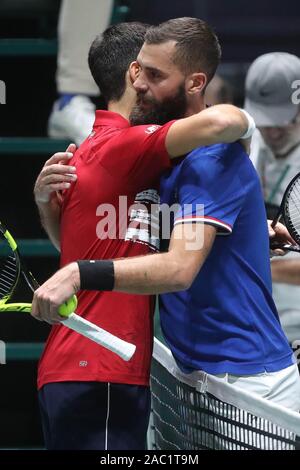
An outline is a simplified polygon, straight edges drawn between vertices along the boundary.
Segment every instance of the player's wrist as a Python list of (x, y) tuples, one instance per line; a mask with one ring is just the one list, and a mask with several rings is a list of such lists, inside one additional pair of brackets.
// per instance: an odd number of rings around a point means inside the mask
[(80, 282), (80, 289), (83, 290), (110, 291), (113, 290), (115, 282), (114, 263), (110, 260), (79, 260), (77, 262), (79, 270)]
[(48, 194), (43, 193), (39, 192), (34, 192), (34, 196), (35, 202), (37, 205), (42, 205), (49, 204), (50, 202), (50, 195)]
[(34, 190), (34, 199), (37, 206), (47, 206), (58, 203), (58, 196), (56, 192), (51, 192), (39, 190)]
[(255, 122), (253, 118), (248, 112), (241, 108), (240, 107), (240, 111), (244, 114), (247, 119), (248, 123), (248, 127), (246, 131), (240, 138), (241, 139), (246, 139), (251, 138), (256, 128)]

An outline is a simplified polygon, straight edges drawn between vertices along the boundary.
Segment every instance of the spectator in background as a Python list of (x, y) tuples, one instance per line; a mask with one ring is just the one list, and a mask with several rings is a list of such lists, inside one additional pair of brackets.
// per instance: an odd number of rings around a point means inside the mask
[(69, 139), (80, 145), (90, 132), (93, 125), (95, 114), (95, 107), (90, 98), (98, 95), (99, 91), (91, 75), (87, 61), (89, 48), (96, 35), (105, 30), (111, 21), (114, 0), (88, 0), (84, 2), (80, 0), (62, 0), (59, 18), (58, 31), (58, 57), (56, 78), (59, 97), (54, 104), (48, 123), (48, 136), (56, 138), (64, 138)]
[[(292, 86), (295, 81), (300, 79), (300, 60), (297, 56), (280, 52), (276, 52), (263, 55), (257, 58), (250, 67), (246, 79), (246, 94), (245, 109), (253, 115), (258, 129), (252, 141), (251, 156), (258, 172), (260, 177), (269, 218), (273, 218), (279, 206), (286, 187), (295, 174), (300, 171), (300, 112), (299, 105), (293, 102), (292, 97), (295, 90)], [(300, 337), (300, 287), (295, 285), (299, 283), (300, 263), (299, 254), (289, 253), (284, 259), (272, 258), (273, 296), (279, 312), (282, 325), (291, 344)]]
[(224, 78), (219, 75), (215, 75), (214, 77), (208, 85), (205, 94), (205, 101), (207, 105), (211, 105), (229, 103), (233, 104), (234, 100), (233, 94), (233, 90), (228, 82)]

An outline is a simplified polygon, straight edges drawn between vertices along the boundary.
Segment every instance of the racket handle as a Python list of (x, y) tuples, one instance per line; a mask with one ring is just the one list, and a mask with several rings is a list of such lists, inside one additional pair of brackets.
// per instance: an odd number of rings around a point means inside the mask
[(283, 244), (273, 243), (273, 244), (271, 243), (270, 247), (272, 250), (279, 249), (283, 250), (284, 251), (288, 251), (300, 253), (300, 246), (296, 245)]
[(273, 229), (280, 220), (282, 216), (281, 209), (281, 207), (280, 207), (276, 215), (271, 224), (271, 226)]
[(62, 323), (66, 326), (84, 336), (117, 354), (126, 361), (130, 360), (136, 349), (135, 345), (127, 342), (115, 336), (103, 329), (74, 313), (78, 303), (77, 298), (74, 294), (70, 299), (60, 306), (58, 310), (60, 315), (67, 317)]
[(136, 346), (121, 339), (113, 335), (105, 330), (94, 324), (74, 313), (71, 313), (66, 320), (62, 320), (62, 324), (106, 348), (120, 356), (123, 360), (127, 361), (131, 359), (136, 349)]

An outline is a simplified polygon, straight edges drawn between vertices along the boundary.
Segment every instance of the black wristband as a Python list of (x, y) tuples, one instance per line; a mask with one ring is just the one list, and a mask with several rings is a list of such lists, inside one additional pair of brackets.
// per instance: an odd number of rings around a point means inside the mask
[(114, 265), (113, 261), (109, 260), (101, 260), (97, 261), (93, 260), (81, 260), (77, 261), (79, 269), (80, 277), (80, 290), (112, 291), (114, 287)]

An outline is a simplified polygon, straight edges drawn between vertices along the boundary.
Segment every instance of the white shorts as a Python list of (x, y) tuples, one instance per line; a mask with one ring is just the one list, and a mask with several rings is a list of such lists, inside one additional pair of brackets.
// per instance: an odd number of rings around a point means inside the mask
[(244, 389), (250, 392), (255, 393), (264, 398), (289, 409), (298, 412), (300, 409), (300, 379), (298, 369), (296, 364), (292, 365), (279, 371), (273, 372), (268, 372), (252, 375), (240, 376), (229, 374), (220, 374), (215, 376), (220, 378), (226, 382), (239, 388)]

